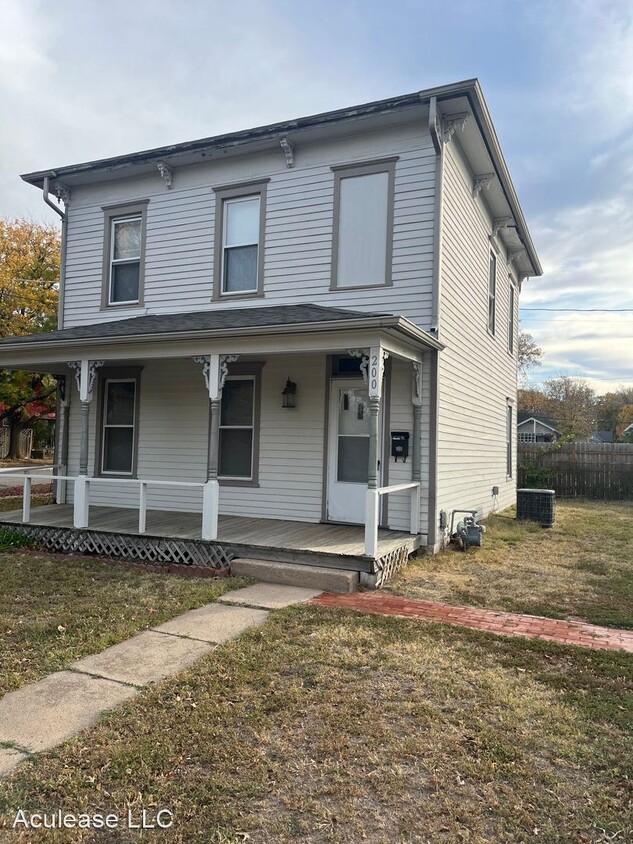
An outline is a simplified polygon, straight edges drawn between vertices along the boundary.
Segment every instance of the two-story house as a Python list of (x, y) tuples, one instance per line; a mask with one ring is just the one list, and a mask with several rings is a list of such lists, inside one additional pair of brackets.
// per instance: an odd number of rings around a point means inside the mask
[(471, 80), (377, 102), (192, 142), (24, 175), (25, 181), (62, 201), (63, 250), (58, 331), (0, 341), (0, 367), (52, 373), (60, 378), (57, 504), (22, 514), (27, 523), (129, 536), (198, 538), (249, 556), (337, 565), (379, 575), (419, 547), (436, 551), (446, 539), (452, 509), (472, 509), (482, 516), (515, 502), (517, 327), (518, 297), (522, 280), (542, 272), (478, 82)]

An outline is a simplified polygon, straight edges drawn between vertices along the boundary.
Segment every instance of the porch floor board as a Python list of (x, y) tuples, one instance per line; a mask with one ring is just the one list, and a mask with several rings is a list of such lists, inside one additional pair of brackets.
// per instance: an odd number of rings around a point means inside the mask
[[(364, 527), (349, 525), (317, 524), (273, 519), (220, 515), (217, 542), (245, 547), (313, 553), (331, 556), (364, 558)], [(145, 536), (201, 540), (201, 513), (147, 510)], [(138, 513), (135, 509), (90, 506), (89, 530), (138, 535)], [(50, 504), (32, 508), (29, 524), (34, 525), (73, 528), (73, 505)], [(413, 551), (419, 547), (419, 538), (402, 531), (380, 529), (378, 535), (378, 558), (406, 545)], [(0, 523), (22, 523), (22, 512), (17, 510), (1, 514)]]

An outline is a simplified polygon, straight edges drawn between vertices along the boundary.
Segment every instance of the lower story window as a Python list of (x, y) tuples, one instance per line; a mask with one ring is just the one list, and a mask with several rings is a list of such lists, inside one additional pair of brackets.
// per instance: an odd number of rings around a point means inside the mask
[(255, 424), (255, 378), (250, 376), (236, 376), (227, 378), (222, 391), (220, 418), (219, 457), (219, 476), (223, 478), (249, 480), (253, 479), (253, 459)]
[(105, 379), (104, 386), (102, 424), (101, 472), (105, 474), (132, 475), (134, 471), (134, 453), (136, 434), (136, 398), (137, 388), (135, 379), (113, 379)]

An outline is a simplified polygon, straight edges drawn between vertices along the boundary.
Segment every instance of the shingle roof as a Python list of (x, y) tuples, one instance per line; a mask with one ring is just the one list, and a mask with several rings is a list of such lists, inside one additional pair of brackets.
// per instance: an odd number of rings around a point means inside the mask
[(185, 332), (208, 332), (218, 330), (249, 328), (271, 328), (283, 326), (377, 318), (394, 315), (383, 313), (372, 313), (308, 304), (267, 307), (220, 309), (182, 313), (149, 315), (73, 327), (49, 332), (9, 337), (0, 340), (0, 349), (5, 345), (40, 343), (44, 341), (99, 339)]
[(528, 420), (533, 419), (555, 430), (557, 430), (555, 421), (545, 415), (529, 411), (517, 411), (517, 425), (520, 425)]

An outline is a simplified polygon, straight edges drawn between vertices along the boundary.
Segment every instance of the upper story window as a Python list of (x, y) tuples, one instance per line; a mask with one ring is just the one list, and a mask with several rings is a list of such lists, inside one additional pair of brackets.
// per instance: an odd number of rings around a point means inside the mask
[(496, 314), (496, 257), (493, 252), (490, 253), (489, 268), (488, 297), (488, 331), (493, 335), (495, 334)]
[(335, 174), (334, 197), (334, 220), (331, 289), (343, 289), (369, 287), (391, 284), (395, 166), (396, 158), (367, 164), (332, 168)]
[(216, 195), (215, 264), (214, 297), (263, 295), (264, 246), (266, 183), (260, 183), (215, 189)]
[(511, 355), (514, 355), (515, 347), (515, 289), (511, 278), (509, 278), (509, 303), (508, 326), (508, 350)]
[(102, 306), (106, 307), (119, 306), (133, 306), (143, 304), (144, 261), (147, 202), (130, 205), (105, 208), (104, 262)]

